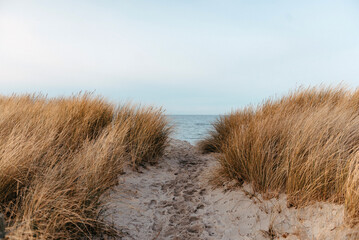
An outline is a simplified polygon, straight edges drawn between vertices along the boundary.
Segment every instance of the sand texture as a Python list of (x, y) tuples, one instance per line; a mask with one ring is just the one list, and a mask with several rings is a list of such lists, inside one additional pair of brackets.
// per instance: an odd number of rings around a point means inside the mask
[(138, 172), (128, 169), (125, 174), (121, 176), (120, 184), (106, 195), (103, 200), (109, 209), (104, 214), (105, 220), (113, 223), (115, 227), (123, 233), (123, 239), (137, 239), (141, 240), (150, 239), (358, 239), (355, 229), (350, 229), (344, 225), (344, 206), (326, 203), (319, 203), (303, 208), (287, 208), (286, 196), (282, 194), (269, 200), (264, 200), (261, 195), (253, 192), (250, 184), (245, 184), (240, 187), (234, 187), (229, 183), (222, 187), (214, 189), (208, 182), (208, 177), (216, 166), (216, 160), (212, 155), (200, 155), (193, 146), (186, 142), (172, 139), (164, 157), (157, 166), (150, 166)]

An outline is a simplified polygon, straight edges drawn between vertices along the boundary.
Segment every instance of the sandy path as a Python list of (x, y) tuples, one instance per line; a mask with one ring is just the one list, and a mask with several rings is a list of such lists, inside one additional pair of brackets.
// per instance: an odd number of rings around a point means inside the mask
[(204, 195), (206, 189), (200, 186), (199, 176), (206, 166), (206, 157), (202, 157), (196, 153), (189, 143), (174, 140), (168, 148), (162, 161), (157, 166), (149, 167), (142, 172), (144, 173), (131, 172), (127, 174), (122, 182), (110, 195), (110, 209), (117, 211), (110, 215), (112, 219), (116, 223), (125, 234), (125, 239), (198, 239), (204, 231), (209, 231), (204, 224), (202, 219)]
[(158, 165), (149, 167), (141, 172), (135, 172), (128, 170), (126, 174), (121, 177), (121, 184), (111, 191), (104, 200), (109, 210), (105, 214), (106, 220), (112, 222), (124, 234), (123, 239), (137, 239), (141, 240), (150, 239), (350, 239), (349, 237), (354, 235), (343, 224), (344, 208), (339, 205), (319, 203), (315, 205), (301, 209), (287, 208), (284, 194), (275, 199), (265, 200), (260, 196), (253, 193), (249, 184), (235, 190), (227, 191), (226, 187), (213, 190), (206, 179), (206, 175), (216, 163), (215, 159), (209, 155), (200, 155), (189, 143), (173, 139), (163, 158)]

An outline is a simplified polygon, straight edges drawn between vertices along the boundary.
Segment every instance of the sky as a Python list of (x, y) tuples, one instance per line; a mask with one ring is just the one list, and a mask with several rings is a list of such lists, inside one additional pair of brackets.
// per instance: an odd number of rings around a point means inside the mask
[(129, 101), (146, 105), (162, 106), (168, 114), (223, 114), (250, 104), (257, 104), (269, 97), (280, 96), (300, 86), (316, 86), (321, 84), (334, 86), (341, 83), (350, 88), (359, 87), (359, 1), (294, 1), (258, 0), (254, 1), (228, 0), (153, 0), (149, 1), (133, 0), (62, 0), (55, 1), (41, 0), (0, 0), (0, 94), (25, 93), (43, 93), (52, 96), (65, 96), (86, 91), (101, 95), (115, 102)]

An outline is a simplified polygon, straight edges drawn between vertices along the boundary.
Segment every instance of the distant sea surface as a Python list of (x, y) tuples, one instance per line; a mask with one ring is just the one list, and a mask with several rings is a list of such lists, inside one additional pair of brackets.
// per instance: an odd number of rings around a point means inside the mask
[(205, 137), (208, 133), (208, 131), (212, 129), (211, 123), (215, 121), (220, 115), (167, 115), (172, 124), (174, 124), (174, 132), (172, 136), (173, 138), (190, 142), (193, 146), (197, 142)]

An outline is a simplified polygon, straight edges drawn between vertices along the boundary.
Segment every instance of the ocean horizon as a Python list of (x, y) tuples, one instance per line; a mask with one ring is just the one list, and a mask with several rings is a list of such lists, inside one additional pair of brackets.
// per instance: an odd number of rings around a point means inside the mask
[(221, 115), (180, 115), (174, 114), (176, 115), (167, 115), (170, 121), (170, 123), (174, 125), (174, 131), (171, 137), (181, 140), (187, 141), (193, 145), (194, 145), (200, 140), (207, 136), (209, 132), (212, 128), (212, 123)]

